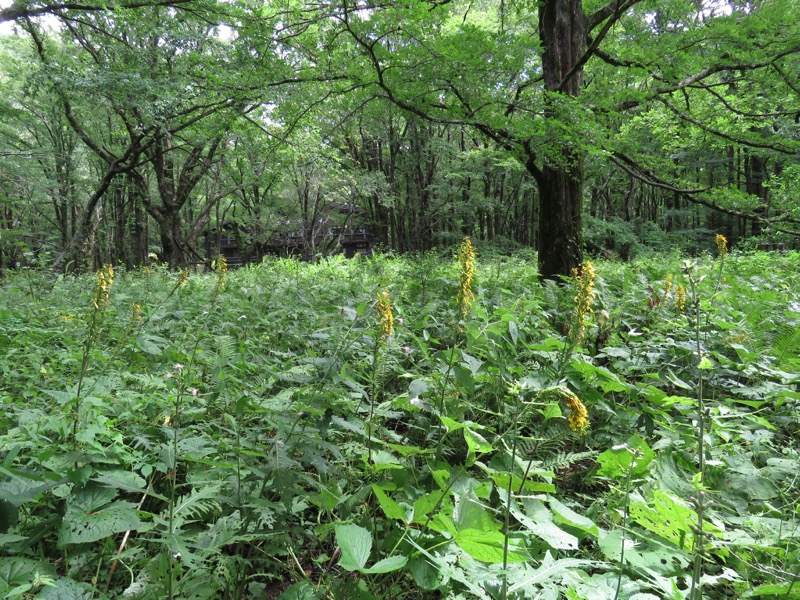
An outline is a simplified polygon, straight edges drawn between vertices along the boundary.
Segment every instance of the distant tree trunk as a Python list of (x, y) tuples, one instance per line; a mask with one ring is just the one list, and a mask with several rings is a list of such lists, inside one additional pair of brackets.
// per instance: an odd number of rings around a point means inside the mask
[(127, 187), (130, 195), (132, 208), (133, 217), (130, 223), (131, 249), (131, 263), (129, 267), (139, 266), (146, 263), (148, 252), (147, 227), (147, 214), (143, 208), (142, 195), (145, 192), (140, 187), (132, 176), (128, 176), (129, 183)]
[[(766, 202), (766, 188), (764, 185), (766, 178), (766, 162), (763, 157), (748, 153), (745, 157), (745, 191), (749, 194), (756, 196), (761, 201), (761, 205), (754, 212), (759, 215), (766, 216), (767, 207)], [(761, 223), (757, 219), (752, 219), (751, 224), (751, 231), (753, 235), (759, 235), (762, 231)]]
[[(539, 271), (544, 278), (556, 278), (567, 275), (583, 261), (582, 225), (581, 220), (583, 196), (583, 156), (565, 142), (558, 161), (549, 161), (539, 170), (530, 156), (527, 167), (537, 181), (539, 194)], [(587, 24), (580, 0), (542, 0), (539, 9), (539, 34), (543, 49), (542, 60), (543, 75), (547, 92), (554, 95), (548, 99), (547, 117), (555, 117), (557, 112), (557, 93), (575, 97), (581, 92), (583, 70), (579, 62), (586, 50)]]

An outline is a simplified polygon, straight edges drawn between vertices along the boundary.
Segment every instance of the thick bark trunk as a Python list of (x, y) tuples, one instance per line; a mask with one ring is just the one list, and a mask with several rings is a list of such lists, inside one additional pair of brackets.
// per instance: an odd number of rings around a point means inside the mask
[(539, 232), (538, 248), (539, 256), (539, 270), (543, 277), (552, 279), (567, 275), (580, 264), (583, 258), (582, 225), (581, 221), (582, 187), (582, 166), (576, 158), (577, 164), (573, 164), (573, 171), (558, 168), (544, 167), (538, 180), (538, 187), (540, 195)]
[[(581, 263), (583, 256), (581, 221), (583, 194), (583, 161), (580, 151), (572, 148), (565, 141), (558, 160), (549, 159), (541, 169), (533, 168), (533, 160), (528, 161), (529, 171), (536, 177), (539, 193), (539, 269), (542, 276), (551, 279), (566, 276)], [(582, 86), (582, 68), (579, 63), (586, 50), (587, 22), (580, 0), (544, 0), (539, 7), (539, 33), (543, 48), (542, 66), (545, 85), (550, 95), (547, 119), (558, 119), (556, 94), (579, 96)]]
[(181, 220), (179, 214), (165, 214), (158, 220), (160, 241), (162, 250), (160, 258), (162, 262), (166, 262), (172, 269), (184, 268), (189, 261), (183, 250), (183, 238), (181, 224)]

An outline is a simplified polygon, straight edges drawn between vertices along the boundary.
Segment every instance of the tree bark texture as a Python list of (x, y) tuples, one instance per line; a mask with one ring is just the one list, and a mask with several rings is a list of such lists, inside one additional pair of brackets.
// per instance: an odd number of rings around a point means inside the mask
[[(539, 270), (543, 277), (552, 279), (567, 275), (582, 262), (583, 254), (581, 223), (583, 184), (583, 160), (580, 152), (565, 142), (558, 160), (549, 159), (541, 169), (533, 172), (539, 191)], [(545, 86), (549, 95), (546, 118), (557, 118), (557, 95), (579, 96), (583, 83), (583, 71), (579, 63), (586, 50), (587, 22), (580, 0), (544, 0), (539, 7), (539, 33), (543, 49), (542, 64)]]

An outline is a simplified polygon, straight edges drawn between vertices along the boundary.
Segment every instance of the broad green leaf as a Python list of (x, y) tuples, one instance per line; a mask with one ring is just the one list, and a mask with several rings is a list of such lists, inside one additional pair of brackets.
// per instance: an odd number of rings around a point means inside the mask
[(5, 546), (11, 544), (28, 539), (24, 536), (12, 534), (0, 534), (0, 548)]
[(515, 501), (511, 502), (511, 513), (518, 522), (528, 531), (544, 541), (554, 549), (569, 550), (577, 550), (579, 541), (576, 536), (561, 529), (554, 523), (551, 511), (539, 500), (525, 499), (523, 503), (524, 509)]
[(110, 503), (117, 495), (117, 490), (94, 483), (90, 483), (82, 487), (76, 487), (67, 504), (66, 512), (62, 521), (58, 544), (60, 548), (72, 544), (92, 542), (129, 530), (137, 530), (142, 524), (135, 509), (135, 504), (126, 502)]
[(166, 340), (160, 337), (144, 333), (141, 333), (135, 336), (135, 340), (137, 345), (142, 351), (155, 357), (161, 356), (163, 353), (163, 347), (169, 343)]
[(65, 578), (60, 578), (55, 581), (53, 586), (47, 586), (36, 596), (36, 600), (104, 600), (108, 597), (89, 584), (77, 582), (71, 579)]
[(380, 471), (399, 469), (405, 468), (400, 463), (399, 459), (389, 452), (382, 450), (376, 450), (372, 452), (372, 460), (374, 469), (379, 472)]
[(452, 369), (455, 379), (459, 386), (459, 388), (469, 395), (475, 394), (475, 384), (474, 375), (471, 367), (467, 367), (461, 364), (454, 364)]
[(365, 529), (354, 524), (343, 524), (335, 526), (335, 535), (337, 543), (341, 550), (340, 566), (349, 571), (357, 571), (365, 567), (372, 547), (372, 538), (370, 533)]
[[(693, 529), (697, 524), (697, 513), (684, 502), (660, 490), (654, 490), (651, 502), (645, 502), (640, 499), (630, 501), (630, 511), (631, 519), (642, 527), (677, 546), (685, 549), (690, 547), (693, 537)], [(704, 530), (707, 535), (721, 536), (722, 531), (712, 523), (706, 520), (704, 526)]]
[(614, 479), (624, 479), (628, 477), (636, 478), (644, 475), (648, 472), (649, 466), (656, 455), (646, 442), (637, 435), (630, 437), (626, 443), (612, 448), (602, 453), (597, 459), (601, 466), (597, 475)]
[(574, 571), (578, 569), (584, 569), (591, 566), (594, 562), (589, 560), (568, 558), (554, 560), (548, 550), (539, 567), (531, 574), (526, 577), (521, 581), (517, 582), (509, 588), (509, 593), (513, 593), (523, 589), (527, 589), (535, 585), (541, 586), (550, 582), (559, 580), (566, 574)]
[(418, 524), (422, 524), (428, 520), (428, 516), (439, 504), (445, 494), (444, 490), (439, 492), (423, 494), (417, 497), (414, 503), (412, 522)]
[(412, 575), (416, 584), (424, 590), (431, 591), (437, 589), (443, 584), (444, 578), (440, 571), (434, 567), (424, 555), (419, 555), (410, 559), (408, 563), (408, 570)]
[(547, 500), (550, 507), (555, 521), (559, 523), (573, 527), (596, 537), (599, 532), (598, 526), (589, 518), (579, 514), (552, 497)]
[(316, 592), (311, 581), (305, 579), (292, 585), (279, 595), (277, 600), (319, 600), (319, 596)]
[[(457, 545), (474, 558), (483, 562), (492, 563), (502, 563), (504, 558), (504, 551), (505, 537), (502, 532), (470, 529), (458, 531), (454, 539)], [(513, 550), (513, 543), (508, 555), (509, 562), (523, 562), (529, 559), (526, 556)]]

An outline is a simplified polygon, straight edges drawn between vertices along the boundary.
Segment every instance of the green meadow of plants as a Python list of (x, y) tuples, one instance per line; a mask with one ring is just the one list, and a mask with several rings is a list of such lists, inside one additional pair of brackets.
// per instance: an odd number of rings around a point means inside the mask
[(223, 262), (208, 274), (175, 273), (157, 266), (129, 272), (105, 268), (95, 275), (57, 279), (35, 271), (12, 273), (0, 285), (0, 598), (236, 599), (511, 598), (613, 600), (800, 597), (800, 254), (726, 253), (689, 260), (669, 254), (630, 263), (595, 262), (561, 285), (538, 280), (532, 256), (474, 255), (466, 241), (457, 251), (408, 258), (381, 255), (365, 260), (326, 259), (314, 265), (279, 259), (228, 273)]

